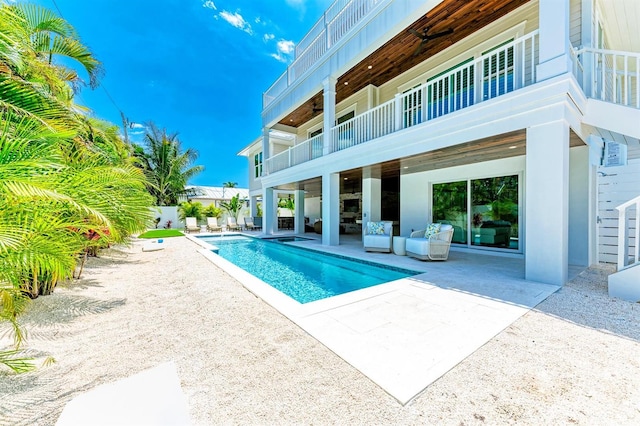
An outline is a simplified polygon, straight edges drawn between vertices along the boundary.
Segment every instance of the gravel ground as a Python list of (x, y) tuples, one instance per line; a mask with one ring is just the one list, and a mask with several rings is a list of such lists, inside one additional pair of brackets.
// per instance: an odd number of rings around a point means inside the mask
[[(640, 425), (640, 305), (609, 298), (606, 291), (607, 268), (590, 268), (444, 375), (407, 406), (402, 406), (371, 381), (197, 253), (197, 247), (184, 238), (170, 238), (162, 252), (141, 252), (141, 241), (129, 248), (109, 250), (88, 262), (82, 279), (58, 288), (52, 296), (38, 298), (22, 321), (30, 333), (27, 350), (39, 360), (51, 355), (58, 362), (22, 376), (0, 371), (0, 425), (54, 425), (65, 404), (72, 398), (100, 384), (114, 381), (174, 359), (194, 424), (531, 424)], [(7, 332), (0, 330), (0, 348), (9, 343)]]

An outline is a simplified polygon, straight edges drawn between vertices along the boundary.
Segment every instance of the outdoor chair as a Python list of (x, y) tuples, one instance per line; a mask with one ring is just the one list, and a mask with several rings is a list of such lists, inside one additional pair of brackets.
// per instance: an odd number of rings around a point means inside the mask
[(454, 230), (452, 225), (446, 224), (435, 223), (429, 225), (426, 229), (412, 232), (406, 242), (406, 255), (422, 260), (447, 260)]
[(237, 223), (235, 218), (233, 217), (228, 217), (227, 220), (227, 230), (230, 231), (232, 230), (239, 231), (241, 230), (240, 226)]
[(367, 222), (367, 227), (363, 239), (363, 244), (365, 251), (388, 252), (389, 254), (392, 250), (393, 226), (393, 222), (389, 221), (384, 221), (380, 222)]
[(222, 231), (222, 227), (217, 223), (217, 218), (215, 217), (207, 217), (207, 230), (211, 232), (220, 232)]
[(186, 225), (185, 226), (185, 230), (188, 234), (192, 231), (196, 231), (200, 232), (200, 227), (198, 226), (196, 217), (186, 217), (185, 220)]
[(252, 230), (260, 229), (254, 223), (252, 218), (250, 218), (244, 217), (244, 224), (245, 230), (249, 230), (254, 231)]

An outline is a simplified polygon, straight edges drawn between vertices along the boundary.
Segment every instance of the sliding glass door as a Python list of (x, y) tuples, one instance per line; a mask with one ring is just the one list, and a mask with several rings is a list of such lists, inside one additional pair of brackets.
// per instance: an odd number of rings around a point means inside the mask
[(469, 246), (488, 247), (520, 251), (519, 218), (519, 175), (514, 175), (488, 178), (433, 184), (432, 189), (433, 222), (450, 223), (454, 229), (452, 242)]

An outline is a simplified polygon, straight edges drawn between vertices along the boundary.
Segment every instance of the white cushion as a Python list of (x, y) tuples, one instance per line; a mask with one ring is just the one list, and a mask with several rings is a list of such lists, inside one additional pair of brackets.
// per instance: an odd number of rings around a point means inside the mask
[(425, 238), (408, 238), (406, 241), (406, 251), (411, 252), (415, 254), (422, 255), (429, 255), (429, 240)]

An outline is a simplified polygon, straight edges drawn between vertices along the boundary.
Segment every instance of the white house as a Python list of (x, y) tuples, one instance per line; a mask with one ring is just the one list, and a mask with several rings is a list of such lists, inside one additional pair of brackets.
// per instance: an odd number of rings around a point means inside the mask
[[(276, 215), (277, 197), (295, 197), (295, 231), (304, 232), (304, 217), (321, 216), (323, 245), (339, 245), (341, 224), (374, 220), (394, 220), (399, 235), (406, 235), (432, 221), (446, 221), (454, 225), (454, 245), (460, 250), (501, 253), (524, 258), (526, 279), (561, 285), (568, 279), (568, 265), (586, 265), (622, 259), (621, 270), (630, 262), (627, 253), (639, 255), (633, 238), (639, 239), (632, 219), (619, 228), (616, 204), (638, 205), (640, 189), (640, 170), (640, 93), (638, 84), (640, 64), (640, 1), (633, 0), (336, 0), (296, 47), (295, 60), (263, 95), (262, 136), (239, 153), (249, 158), (252, 208), (262, 199), (264, 232), (272, 233), (277, 226)], [(613, 192), (623, 174), (631, 180)]]

